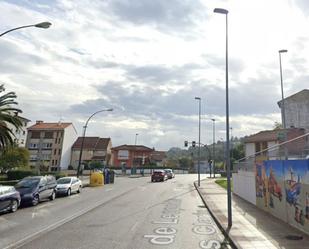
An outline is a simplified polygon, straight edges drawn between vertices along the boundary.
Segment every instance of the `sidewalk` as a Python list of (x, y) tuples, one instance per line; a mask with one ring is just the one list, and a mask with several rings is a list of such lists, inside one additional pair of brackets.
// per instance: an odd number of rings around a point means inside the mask
[[(252, 249), (265, 249), (269, 248), (300, 249), (309, 248), (309, 236), (295, 229), (288, 224), (263, 211), (252, 204), (244, 200), (236, 195), (232, 195), (232, 227), (228, 233), (231, 240), (237, 248)], [(215, 183), (213, 179), (207, 179), (202, 181), (199, 189), (198, 190), (207, 207), (217, 221), (226, 232), (227, 230), (227, 197), (226, 190)], [(285, 237), (289, 235), (299, 235), (303, 236), (303, 240), (289, 240)]]

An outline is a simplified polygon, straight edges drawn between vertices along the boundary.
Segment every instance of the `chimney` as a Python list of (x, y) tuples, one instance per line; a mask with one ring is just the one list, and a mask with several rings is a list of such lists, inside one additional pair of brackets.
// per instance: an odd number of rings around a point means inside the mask
[(42, 120), (38, 120), (37, 119), (36, 124), (40, 124), (44, 122)]

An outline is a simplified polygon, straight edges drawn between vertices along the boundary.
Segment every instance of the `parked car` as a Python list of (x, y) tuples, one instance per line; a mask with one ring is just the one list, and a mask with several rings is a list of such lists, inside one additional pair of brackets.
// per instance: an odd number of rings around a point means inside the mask
[(56, 194), (59, 195), (65, 195), (70, 196), (72, 192), (80, 193), (82, 188), (82, 181), (76, 177), (62, 177), (57, 180)]
[(21, 200), (19, 192), (13, 187), (11, 186), (0, 186), (0, 212), (11, 211), (11, 212), (15, 212), (18, 208), (20, 204)]
[(21, 203), (24, 204), (30, 204), (34, 206), (38, 204), (41, 200), (47, 199), (54, 200), (56, 196), (56, 188), (57, 184), (56, 180), (54, 176), (33, 176), (29, 177), (24, 178), (15, 185), (16, 190), (20, 193), (21, 199)]
[(175, 175), (173, 171), (171, 170), (173, 169), (165, 169), (165, 171), (167, 175), (168, 179), (171, 179), (175, 177)]
[(152, 182), (157, 181), (163, 181), (167, 180), (168, 176), (167, 178), (167, 174), (165, 170), (154, 170), (151, 176), (151, 180)]

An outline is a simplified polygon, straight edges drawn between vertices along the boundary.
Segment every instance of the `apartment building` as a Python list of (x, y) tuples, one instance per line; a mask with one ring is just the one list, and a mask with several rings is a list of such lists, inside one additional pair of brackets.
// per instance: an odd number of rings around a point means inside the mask
[(132, 168), (133, 166), (140, 167), (149, 164), (151, 159), (151, 155), (154, 151), (154, 149), (149, 148), (143, 145), (125, 145), (127, 144), (115, 147), (112, 148), (113, 160), (113, 166), (120, 167), (128, 167)]
[[(108, 167), (111, 163), (111, 156), (112, 158), (111, 149), (112, 145), (111, 140), (110, 138), (90, 137), (85, 137), (84, 140), (82, 155), (81, 161), (82, 163), (99, 162)], [(78, 137), (78, 138), (72, 147), (71, 162), (72, 167), (77, 170), (82, 141), (83, 137)]]
[(23, 125), (19, 128), (21, 129), (16, 129), (12, 124), (8, 123), (8, 128), (11, 129), (14, 135), (14, 143), (19, 147), (25, 147), (26, 145), (27, 131), (27, 127), (30, 121), (29, 119), (19, 116), (18, 116), (22, 124)]
[(42, 121), (35, 121), (37, 123), (27, 129), (28, 131), (26, 146), (30, 153), (30, 167), (40, 167), (46, 170), (53, 171), (57, 171), (67, 169), (70, 163), (71, 155), (71, 148), (77, 138), (77, 132), (75, 128), (72, 123), (64, 123), (60, 122), (54, 123), (46, 123)]

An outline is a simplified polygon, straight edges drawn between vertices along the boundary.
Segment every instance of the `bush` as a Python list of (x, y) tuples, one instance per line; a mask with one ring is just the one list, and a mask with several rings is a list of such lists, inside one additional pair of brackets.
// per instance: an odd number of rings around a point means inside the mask
[(25, 177), (29, 176), (33, 176), (37, 175), (36, 172), (35, 172), (31, 170), (11, 170), (13, 171), (8, 171), (7, 174), (7, 179), (10, 180), (19, 180), (24, 178)]
[(18, 183), (19, 180), (13, 180), (9, 181), (0, 181), (0, 185), (13, 186)]
[(61, 178), (62, 177), (66, 177), (67, 175), (66, 173), (62, 172), (41, 172), (41, 175), (44, 175), (42, 176), (47, 175), (52, 175), (57, 179)]

